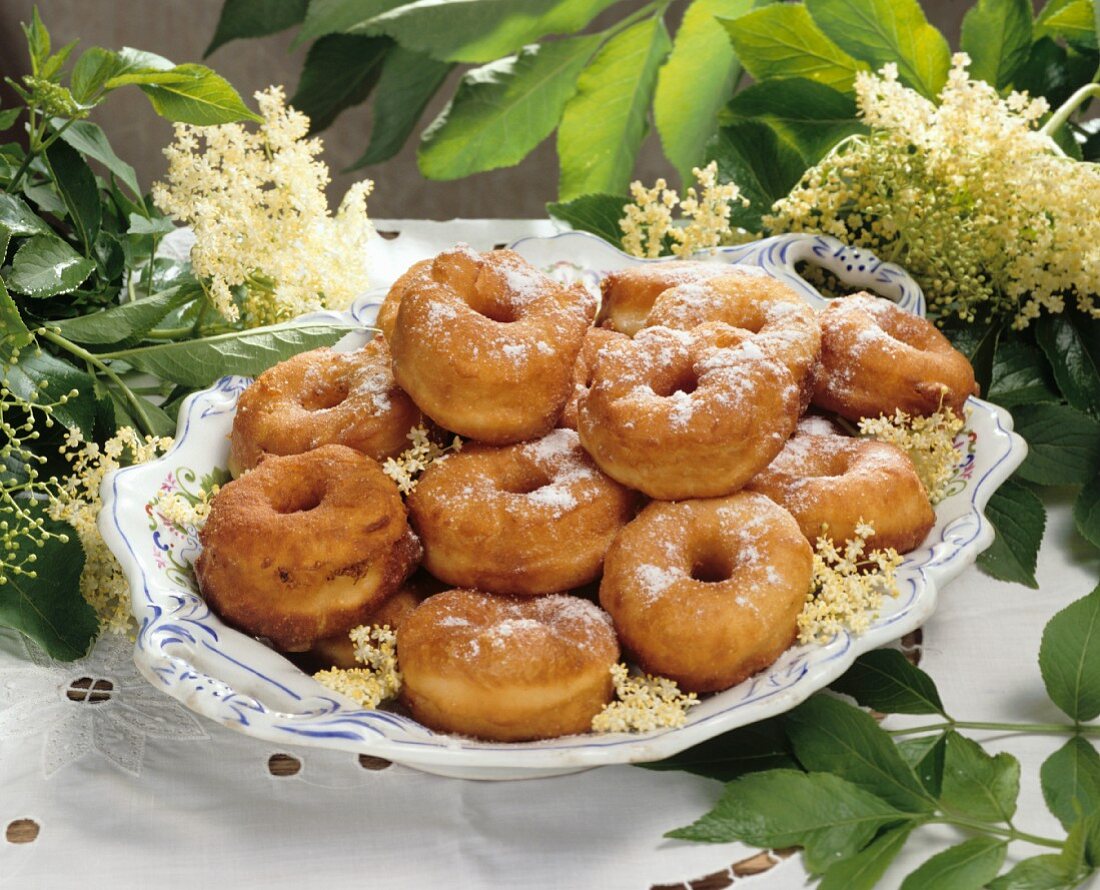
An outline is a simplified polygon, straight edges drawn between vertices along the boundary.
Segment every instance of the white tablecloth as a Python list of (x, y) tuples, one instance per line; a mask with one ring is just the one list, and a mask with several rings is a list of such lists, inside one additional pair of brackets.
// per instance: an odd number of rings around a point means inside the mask
[[(663, 884), (678, 887), (727, 869), (757, 852), (741, 844), (701, 845), (663, 839), (664, 831), (689, 823), (708, 809), (722, 789), (717, 782), (682, 774), (615, 766), (548, 780), (496, 783), (443, 779), (395, 765), (380, 770), (363, 767), (355, 755), (312, 749), (277, 748), (200, 720), (143, 682), (129, 660), (129, 643), (106, 637), (84, 662), (53, 663), (8, 631), (0, 631), (0, 829), (31, 819), (40, 827), (36, 840), (19, 844), (0, 838), (0, 888), (191, 888), (221, 885), (274, 888), (588, 888), (637, 890)], [(1054, 612), (1091, 590), (1100, 575), (1100, 556), (1074, 536), (1068, 494), (1047, 495), (1050, 513), (1036, 590), (995, 582), (972, 567), (943, 591), (937, 612), (924, 628), (922, 666), (938, 683), (947, 709), (961, 720), (1050, 722), (1061, 718), (1044, 694), (1036, 660), (1042, 627)], [(480, 250), (522, 235), (550, 232), (548, 222), (474, 221), (456, 225), (382, 222), (378, 229), (405, 231), (378, 256), (375, 282), (389, 280), (434, 242), (462, 239)], [(1061, 828), (1043, 805), (1037, 774), (1042, 760), (1065, 741), (1060, 737), (1003, 737), (987, 734), (991, 751), (1009, 750), (1023, 762), (1018, 828), (1041, 835), (1062, 836)], [(949, 828), (918, 830), (881, 885), (896, 888), (906, 873), (944, 845), (964, 838)], [(796, 855), (757, 877), (737, 878), (734, 885), (771, 890), (805, 887), (808, 879)], [(301, 765), (295, 775), (273, 776), (268, 759), (290, 753)], [(109, 680), (112, 688), (103, 696), (68, 689), (80, 678)], [(1045, 851), (1013, 843), (1009, 861)]]

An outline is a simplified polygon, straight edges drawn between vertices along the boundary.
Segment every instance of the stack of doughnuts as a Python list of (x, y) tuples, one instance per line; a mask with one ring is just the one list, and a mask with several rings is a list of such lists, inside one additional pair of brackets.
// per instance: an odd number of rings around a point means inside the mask
[[(202, 591), (224, 620), (289, 652), (307, 651), (341, 667), (354, 663), (346, 633), (357, 624), (385, 622), (396, 628), (403, 703), (417, 720), (434, 729), (505, 742), (584, 732), (613, 695), (610, 669), (621, 656), (698, 694), (726, 689), (772, 663), (795, 640), (798, 616), (810, 591), (812, 540), (825, 533), (843, 541), (861, 520), (875, 524), (874, 547), (916, 548), (933, 524), (932, 508), (908, 457), (893, 446), (847, 437), (838, 425), (804, 413), (812, 405), (847, 418), (961, 407), (974, 388), (973, 373), (930, 324), (867, 294), (836, 300), (819, 316), (786, 286), (757, 270), (698, 262), (645, 263), (605, 276), (600, 307), (582, 286), (562, 286), (507, 249), (480, 254), (460, 246), (415, 264), (393, 285), (379, 313), (381, 336), (353, 354), (316, 349), (263, 373), (241, 398), (231, 440), (232, 481), (214, 499), (196, 569)], [(467, 439), (461, 450), (435, 459), (405, 500), (377, 462), (401, 453), (410, 429), (424, 422)]]

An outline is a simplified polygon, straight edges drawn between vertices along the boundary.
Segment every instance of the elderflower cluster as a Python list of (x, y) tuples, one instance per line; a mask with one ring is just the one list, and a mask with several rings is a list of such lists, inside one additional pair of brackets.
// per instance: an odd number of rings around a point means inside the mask
[(820, 231), (904, 265), (922, 286), (939, 316), (956, 315), (965, 320), (1006, 315), (1021, 329), (1044, 309), (1057, 314), (1072, 297), (1082, 311), (1100, 318), (1100, 306), (1092, 300), (1100, 288), (1100, 166), (1069, 160), (1036, 125), (1048, 109), (1046, 101), (1015, 92), (1003, 99), (989, 83), (968, 78), (969, 57), (958, 53), (937, 105), (898, 82), (896, 65), (886, 65), (879, 74), (860, 73), (854, 85), (861, 116), (872, 132), (848, 138), (808, 172), (787, 197), (778, 201), (764, 223), (772, 231)]
[(77, 428), (68, 429), (61, 451), (71, 466), (69, 474), (59, 482), (49, 504), (51, 518), (67, 522), (74, 528), (84, 550), (85, 562), (80, 581), (80, 591), (96, 612), (102, 629), (121, 634), (131, 632), (133, 620), (130, 611), (129, 586), (118, 562), (100, 535), (95, 521), (101, 508), (100, 486), (106, 473), (118, 468), (148, 461), (160, 456), (172, 445), (170, 437), (141, 436), (130, 427), (122, 427), (101, 446), (94, 442), (86, 442)]
[(959, 454), (955, 446), (955, 438), (965, 425), (964, 420), (956, 416), (952, 410), (941, 407), (934, 414), (927, 416), (911, 415), (897, 408), (892, 417), (862, 418), (859, 422), (859, 433), (894, 445), (908, 454), (932, 504), (938, 504), (947, 493), (948, 487), (959, 465)]
[[(664, 179), (658, 179), (653, 188), (647, 188), (639, 181), (634, 181), (630, 187), (633, 204), (626, 205), (619, 225), (623, 232), (622, 244), (625, 252), (640, 257), (654, 258), (664, 254), (667, 240), (674, 254), (683, 257), (730, 242), (734, 234), (729, 221), (732, 201), (748, 204), (735, 183), (717, 184), (717, 163), (713, 161), (704, 168), (693, 168), (693, 174), (700, 189), (690, 186), (682, 200)], [(678, 206), (680, 211), (679, 225), (673, 218), (673, 212)]]
[(370, 709), (376, 708), (382, 701), (396, 697), (401, 687), (401, 676), (398, 669), (396, 653), (396, 635), (387, 625), (369, 627), (357, 626), (348, 633), (354, 645), (354, 657), (366, 667), (360, 668), (342, 669), (334, 668), (317, 672), (312, 676), (321, 684), (355, 701), (363, 707)]
[(387, 458), (382, 466), (383, 472), (396, 483), (401, 494), (406, 495), (413, 491), (420, 475), (431, 463), (448, 452), (459, 452), (462, 447), (462, 439), (456, 435), (449, 446), (443, 447), (431, 439), (426, 428), (421, 424), (411, 429), (406, 436), (413, 444), (396, 458)]
[(844, 628), (858, 635), (865, 631), (881, 606), (884, 594), (897, 597), (896, 570), (903, 558), (893, 548), (866, 550), (867, 540), (874, 535), (874, 526), (861, 520), (857, 525), (855, 538), (845, 541), (841, 549), (826, 535), (819, 537), (814, 548), (811, 590), (798, 617), (799, 643), (825, 641)]
[(593, 732), (647, 732), (663, 728), (675, 728), (684, 725), (687, 709), (699, 703), (695, 693), (682, 694), (676, 683), (670, 679), (644, 674), (631, 676), (626, 665), (621, 663), (610, 667), (617, 699), (608, 704), (592, 719)]
[(201, 530), (209, 516), (213, 499), (220, 490), (220, 485), (214, 484), (209, 490), (203, 489), (195, 496), (179, 492), (175, 492), (158, 498), (155, 503), (157, 511), (165, 521), (179, 529)]
[(374, 232), (366, 212), (366, 199), (374, 185), (368, 180), (354, 184), (346, 193), (335, 215), (331, 215), (324, 189), (330, 180), (328, 166), (315, 158), (322, 148), (320, 139), (308, 139), (309, 118), (286, 105), (283, 89), (275, 87), (254, 94), (264, 121), (254, 133), (238, 123), (204, 127), (176, 123), (174, 143), (164, 150), (169, 162), (167, 182), (153, 185), (153, 199), (160, 209), (191, 225), (196, 238), (191, 253), (192, 266), (220, 314), (235, 322), (242, 314), (247, 325), (275, 323), (319, 308), (343, 308), (367, 287), (367, 242)]

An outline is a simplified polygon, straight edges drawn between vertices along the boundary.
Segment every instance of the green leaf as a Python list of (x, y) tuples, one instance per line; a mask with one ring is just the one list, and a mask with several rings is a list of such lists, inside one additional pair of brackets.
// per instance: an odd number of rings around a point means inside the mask
[(176, 230), (177, 226), (171, 218), (154, 216), (150, 218), (131, 212), (128, 216), (128, 223), (127, 234), (141, 236), (150, 235), (163, 236)]
[(50, 34), (42, 22), (38, 12), (37, 6), (33, 6), (31, 25), (20, 23), (26, 37), (32, 64), (32, 69), (35, 74), (40, 73), (40, 69), (45, 63), (50, 53), (51, 43)]
[(408, 4), (412, 0), (310, 0), (303, 24), (293, 44), (296, 48), (306, 42), (331, 33), (346, 32), (383, 13), (400, 6)]
[(467, 72), (463, 77), (451, 102), (423, 134), (418, 152), (419, 168), (426, 177), (439, 180), (455, 179), (475, 173), (516, 164), (551, 133), (568, 101), (575, 91), (578, 75), (599, 44), (598, 36), (586, 36), (525, 47), (519, 54)]
[(173, 73), (187, 73), (187, 79), (175, 83), (141, 84), (140, 88), (146, 94), (157, 113), (171, 121), (203, 126), (247, 120), (262, 122), (262, 118), (250, 111), (230, 84), (210, 69), (200, 65), (188, 64), (171, 69)]
[(983, 394), (988, 394), (991, 383), (995, 354), (1002, 326), (998, 323), (980, 322), (965, 322), (956, 318), (943, 319), (942, 330), (954, 347), (966, 356), (974, 368), (976, 380)]
[(762, 216), (770, 211), (774, 202), (787, 195), (803, 174), (806, 164), (799, 153), (779, 139), (775, 131), (764, 123), (748, 122), (722, 128), (708, 147), (707, 158), (717, 161), (719, 181), (737, 183), (750, 204), (747, 208), (736, 202), (732, 203), (731, 224), (753, 231), (760, 231)]
[(817, 890), (872, 890), (905, 844), (914, 826), (908, 823), (885, 830), (869, 844), (857, 853), (832, 865), (826, 870)]
[(123, 360), (138, 370), (147, 372), (169, 381), (196, 388), (208, 386), (220, 377), (231, 374), (253, 376), (273, 365), (305, 350), (331, 345), (349, 332), (360, 330), (359, 326), (325, 322), (321, 323), (291, 323), (208, 337), (198, 340), (175, 342), (108, 353), (103, 356)]
[(1019, 71), (1014, 85), (1017, 90), (1026, 90), (1033, 95), (1041, 95), (1047, 98), (1052, 108), (1056, 108), (1068, 99), (1077, 88), (1090, 80), (1096, 72), (1095, 56), (1090, 63), (1088, 56), (1068, 51), (1048, 37), (1037, 38), (1031, 49), (1027, 62)]
[(29, 239), (22, 244), (14, 257), (7, 283), (9, 288), (19, 294), (35, 299), (50, 297), (73, 291), (89, 276), (95, 267), (95, 262), (79, 254), (65, 242), (55, 236), (40, 235)]
[(64, 46), (58, 51), (50, 56), (43, 65), (41, 71), (39, 72), (41, 77), (52, 80), (60, 78), (54, 78), (58, 73), (79, 41), (74, 40)]
[(38, 549), (25, 536), (16, 542), (19, 549), (34, 552), (37, 561), (28, 568), (37, 569), (37, 577), (10, 574), (0, 585), (0, 625), (14, 628), (35, 641), (52, 658), (64, 661), (80, 658), (87, 653), (99, 631), (98, 621), (94, 611), (81, 596), (79, 582), (85, 559), (78, 537), (68, 525), (50, 519), (38, 504), (26, 506), (40, 518), (53, 533), (67, 535), (67, 541), (50, 538)]
[(159, 436), (173, 436), (176, 432), (176, 424), (173, 418), (160, 408), (141, 396), (136, 397), (142, 408), (143, 414), (140, 420), (134, 407), (126, 396), (116, 387), (112, 385), (109, 390), (108, 396), (113, 412), (115, 429), (127, 426), (143, 430), (147, 425), (151, 434)]
[(621, 247), (622, 239), (622, 231), (619, 222), (625, 215), (624, 208), (630, 201), (629, 197), (606, 194), (586, 194), (567, 202), (547, 203), (547, 211), (550, 216), (568, 223), (574, 230), (585, 231), (595, 234), (617, 247)]
[(22, 111), (21, 107), (14, 107), (0, 112), (0, 132), (10, 128), (14, 125)]
[(62, 336), (76, 343), (98, 345), (112, 344), (142, 336), (149, 331), (169, 313), (196, 297), (196, 290), (189, 288), (172, 288), (148, 297), (84, 315), (51, 323), (52, 327), (57, 328)]
[(341, 112), (366, 100), (379, 78), (383, 61), (392, 44), (389, 39), (337, 34), (324, 37), (314, 43), (307, 56), (297, 89), (290, 103), (309, 117), (311, 122), (310, 131), (315, 133), (327, 128)]
[(231, 40), (264, 36), (276, 33), (303, 21), (310, 0), (225, 0), (214, 34), (204, 53), (204, 57), (208, 56), (218, 48)]
[(749, 87), (737, 93), (727, 106), (723, 123), (734, 123), (747, 120), (759, 121), (769, 125), (785, 143), (799, 153), (807, 165), (815, 164), (841, 139), (854, 133), (865, 132), (866, 128), (858, 120), (854, 98), (823, 84), (803, 78), (769, 80)]
[(883, 827), (914, 821), (912, 816), (898, 811), (880, 799), (837, 776), (825, 773), (810, 774), (780, 769), (746, 775), (727, 784), (716, 806), (693, 824), (667, 833), (667, 837), (715, 843), (739, 840), (755, 846), (770, 848), (803, 845), (803, 862), (811, 873), (821, 873), (838, 861), (853, 855), (864, 847)]
[(1042, 502), (1031, 490), (1009, 479), (999, 487), (990, 498), (984, 513), (995, 531), (994, 543), (978, 557), (978, 565), (989, 575), (1000, 580), (1021, 584), (1038, 590), (1035, 574), (1037, 558), (1045, 528), (1046, 514)]
[(57, 190), (67, 210), (75, 234), (85, 247), (85, 253), (89, 254), (99, 232), (102, 215), (102, 206), (94, 175), (87, 163), (77, 150), (62, 141), (56, 141), (46, 151), (46, 159), (53, 176)]
[(1050, 0), (1035, 19), (1034, 32), (1036, 39), (1043, 37), (1063, 37), (1071, 44), (1081, 47), (1095, 49), (1097, 42), (1092, 0)]
[(109, 82), (105, 85), (110, 89), (130, 83), (147, 82), (143, 80), (132, 81), (124, 79), (132, 74), (139, 74), (146, 75), (159, 72), (168, 76), (167, 80), (184, 79), (192, 75), (185, 72), (177, 72), (174, 63), (164, 57), (157, 54), (124, 46), (117, 54), (119, 67), (113, 78), (118, 78), (120, 82), (113, 84)]
[(807, 9), (820, 29), (846, 52), (869, 63), (876, 71), (888, 63), (897, 63), (899, 79), (929, 98), (935, 98), (946, 81), (951, 55), (947, 41), (939, 31), (929, 24), (917, 0), (807, 0)]
[(692, 180), (692, 168), (701, 164), (706, 144), (716, 131), (715, 117), (732, 91), (741, 70), (726, 31), (716, 17), (735, 18), (753, 9), (753, 0), (695, 0), (687, 8), (675, 37), (669, 57), (659, 71), (653, 106), (655, 121), (665, 155), (677, 170), (685, 183)]
[(936, 807), (898, 752), (892, 740), (868, 714), (838, 699), (817, 694), (786, 715), (787, 732), (797, 758), (808, 771), (829, 772), (884, 800), (903, 812), (918, 813), (931, 811)]
[(1077, 722), (1091, 720), (1100, 715), (1100, 584), (1091, 593), (1071, 604), (1053, 616), (1044, 629), (1039, 655), (1039, 665), (1048, 694), (1057, 706)]
[(1071, 406), (1100, 418), (1100, 323), (1080, 315), (1067, 312), (1059, 315), (1045, 314), (1036, 321), (1036, 339), (1053, 369), (1055, 380)]
[(1100, 809), (1100, 756), (1090, 742), (1078, 735), (1069, 739), (1063, 747), (1049, 757), (1042, 765), (1040, 773), (1043, 794), (1048, 808), (1059, 820), (1067, 830), (1078, 821)]
[(53, 418), (63, 426), (79, 428), (87, 441), (91, 439), (94, 426), (94, 381), (90, 375), (49, 353), (35, 347), (21, 350), (16, 362), (11, 362), (10, 353), (6, 348), (1, 356), (0, 368), (5, 368), (7, 388), (19, 399), (55, 403), (75, 389), (78, 395), (53, 408)]
[(119, 73), (123, 64), (116, 52), (100, 47), (92, 47), (83, 52), (75, 64), (70, 77), (70, 91), (77, 102), (88, 105), (105, 86), (109, 79)]
[(18, 308), (9, 294), (2, 279), (0, 279), (0, 330), (2, 334), (0, 338), (0, 347), (7, 351), (13, 349), (20, 349), (32, 342), (32, 337), (20, 314)]
[(1032, 10), (1030, 0), (979, 0), (964, 16), (961, 34), (961, 48), (971, 56), (970, 77), (983, 80), (1002, 90), (1011, 85), (1018, 71), (1026, 64), (1032, 45)]
[(980, 890), (995, 877), (1004, 861), (1007, 848), (1007, 842), (989, 837), (975, 837), (931, 857), (907, 877), (901, 885), (901, 890), (942, 890), (949, 887), (953, 890)]
[(1096, 547), (1100, 547), (1100, 473), (1093, 480), (1085, 484), (1079, 492), (1074, 505), (1073, 512), (1076, 527), (1080, 535)]
[(606, 43), (578, 79), (576, 95), (566, 104), (559, 129), (557, 146), (560, 161), (559, 200), (565, 201), (586, 193), (626, 193), (637, 153), (646, 131), (646, 114), (654, 88), (658, 69), (670, 46), (669, 37), (662, 21), (655, 17), (635, 24)]
[(807, 78), (841, 91), (850, 91), (857, 71), (868, 69), (866, 64), (848, 55), (819, 29), (803, 4), (776, 4), (767, 6), (736, 19), (723, 21), (741, 64), (758, 82), (774, 78)]
[(1067, 863), (1065, 857), (1059, 854), (1043, 854), (1020, 861), (1008, 872), (987, 884), (988, 890), (1073, 890), (1086, 875)]
[[(101, 163), (124, 184), (138, 201), (142, 200), (142, 193), (133, 167), (118, 157), (114, 152), (101, 128), (92, 122), (80, 120), (75, 121), (61, 133), (60, 139), (79, 152)], [(54, 121), (55, 129), (60, 127), (60, 121)]]
[(997, 346), (992, 365), (992, 378), (986, 392), (986, 398), (1006, 407), (1043, 402), (1060, 402), (1061, 398), (1055, 386), (1050, 368), (1040, 351), (1019, 339), (1006, 339)]
[(936, 686), (928, 675), (910, 662), (900, 651), (893, 649), (876, 649), (861, 655), (843, 676), (831, 684), (832, 689), (851, 696), (861, 705), (885, 713), (924, 714), (940, 714), (946, 717)]
[(1020, 763), (1016, 758), (1004, 752), (992, 756), (975, 742), (950, 730), (946, 735), (946, 747), (942, 789), (940, 801), (944, 808), (969, 818), (992, 822), (1009, 822), (1016, 809), (1016, 801), (1019, 790)]
[(378, 82), (374, 92), (372, 125), (369, 145), (366, 151), (349, 169), (353, 169), (387, 160), (399, 151), (416, 125), (429, 101), (441, 86), (454, 65), (437, 61), (424, 54), (413, 52), (394, 45), (386, 55)]
[(52, 235), (53, 231), (48, 224), (35, 213), (20, 197), (0, 191), (0, 224), (13, 236)]
[(798, 768), (789, 747), (781, 718), (772, 718), (728, 732), (658, 762), (637, 764), (645, 768), (660, 771), (683, 771), (726, 782), (743, 775), (764, 770)]
[(923, 788), (932, 796), (938, 798), (942, 791), (942, 783), (946, 749), (946, 737), (941, 734), (901, 740), (897, 744), (899, 753), (918, 778)]
[(1042, 485), (1080, 484), (1091, 480), (1100, 467), (1100, 421), (1067, 405), (1018, 405), (1013, 412), (1016, 431), (1027, 440), (1029, 448), (1027, 457), (1017, 472), (1022, 479)]
[(515, 52), (549, 34), (571, 34), (579, 32), (600, 12), (619, 0), (445, 0), (420, 0), (388, 10), (352, 26), (351, 31), (388, 35), (406, 48), (429, 55), (438, 60), (482, 64)]

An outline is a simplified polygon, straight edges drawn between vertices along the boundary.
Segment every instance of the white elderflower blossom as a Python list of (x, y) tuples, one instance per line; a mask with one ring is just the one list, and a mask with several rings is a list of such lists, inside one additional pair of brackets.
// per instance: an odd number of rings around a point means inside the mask
[(349, 636), (354, 645), (354, 657), (365, 667), (346, 669), (334, 668), (317, 672), (313, 675), (316, 680), (326, 687), (346, 696), (368, 709), (376, 708), (382, 701), (396, 697), (400, 690), (402, 679), (398, 667), (396, 652), (396, 633), (387, 625), (366, 627), (361, 625), (350, 630)]
[(955, 446), (955, 440), (966, 424), (949, 409), (942, 407), (927, 417), (915, 415), (896, 409), (894, 415), (860, 419), (858, 427), (861, 434), (892, 444), (906, 452), (912, 461), (931, 503), (935, 505), (944, 498), (960, 461), (960, 455)]
[(607, 705), (592, 719), (593, 732), (647, 732), (662, 728), (677, 728), (685, 723), (687, 710), (699, 703), (695, 693), (683, 693), (675, 682), (667, 678), (644, 674), (632, 675), (625, 664), (620, 663), (610, 667), (617, 699)]
[(176, 123), (174, 143), (164, 150), (169, 162), (167, 182), (153, 184), (153, 198), (159, 208), (192, 226), (196, 240), (191, 253), (192, 266), (218, 311), (233, 322), (242, 315), (249, 325), (274, 323), (320, 308), (344, 308), (367, 287), (367, 242), (374, 232), (366, 212), (366, 199), (374, 185), (368, 180), (352, 185), (333, 216), (324, 191), (330, 180), (328, 166), (316, 158), (322, 147), (320, 139), (307, 138), (309, 119), (286, 104), (282, 87), (272, 87), (255, 95), (264, 122), (255, 133), (238, 123), (204, 127)]

